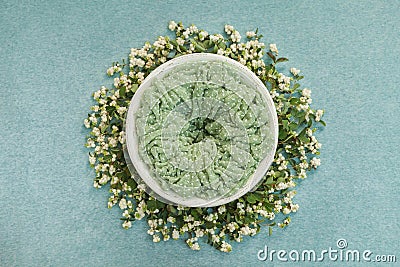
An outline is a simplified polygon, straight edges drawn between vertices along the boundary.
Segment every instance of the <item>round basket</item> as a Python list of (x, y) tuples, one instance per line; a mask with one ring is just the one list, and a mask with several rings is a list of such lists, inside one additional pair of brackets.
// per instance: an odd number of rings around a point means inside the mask
[(205, 53), (196, 53), (178, 57), (166, 62), (151, 72), (141, 84), (131, 101), (126, 118), (126, 146), (125, 157), (133, 176), (139, 184), (143, 184), (149, 194), (159, 200), (169, 204), (193, 207), (209, 207), (221, 205), (232, 201), (252, 190), (261, 182), (273, 160), (278, 140), (278, 122), (274, 104), (266, 87), (252, 71), (238, 62), (223, 56)]

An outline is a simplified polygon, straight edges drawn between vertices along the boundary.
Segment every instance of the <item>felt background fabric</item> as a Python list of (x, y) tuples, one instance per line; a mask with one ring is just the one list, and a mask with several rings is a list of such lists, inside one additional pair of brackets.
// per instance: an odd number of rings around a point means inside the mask
[[(209, 266), (283, 266), (300, 264), (267, 259), (264, 263), (256, 254), (267, 246), (271, 250), (312, 250), (337, 249), (337, 239), (347, 239), (348, 249), (371, 250), (374, 255), (395, 254), (400, 262), (399, 189), (400, 170), (399, 143), (400, 94), (399, 87), (400, 35), (400, 2), (396, 1), (206, 1), (3, 1), (0, 10), (0, 126), (0, 266)], [(122, 229), (119, 208), (107, 209), (108, 189), (95, 190), (92, 185), (93, 172), (87, 161), (88, 150), (83, 146), (88, 132), (82, 125), (92, 103), (91, 93), (104, 85), (113, 83), (104, 72), (112, 62), (127, 57), (130, 47), (139, 47), (146, 41), (168, 33), (168, 20), (182, 21), (186, 25), (193, 23), (211, 33), (222, 32), (225, 23), (233, 25), (243, 34), (258, 27), (265, 43), (276, 43), (281, 55), (291, 59), (281, 71), (288, 71), (290, 67), (300, 68), (305, 77), (301, 84), (313, 90), (314, 108), (325, 108), (327, 127), (316, 136), (323, 145), (321, 153), (322, 166), (299, 185), (295, 202), (300, 203), (300, 210), (292, 218), (292, 223), (286, 230), (276, 230), (270, 238), (265, 227), (258, 236), (233, 244), (233, 253), (224, 254), (201, 242), (202, 251), (190, 251), (182, 240), (153, 244), (145, 222), (136, 222), (129, 231)], [(361, 265), (353, 262), (331, 261), (326, 257), (321, 264), (330, 266)], [(305, 261), (300, 265), (308, 266), (316, 263)]]

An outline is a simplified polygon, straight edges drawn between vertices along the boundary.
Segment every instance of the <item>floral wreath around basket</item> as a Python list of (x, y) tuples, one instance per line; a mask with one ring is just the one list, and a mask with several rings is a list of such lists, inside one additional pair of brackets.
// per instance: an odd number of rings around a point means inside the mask
[[(274, 226), (284, 228), (291, 222), (289, 214), (297, 212), (300, 206), (292, 201), (296, 193), (295, 189), (298, 180), (307, 177), (307, 172), (320, 166), (319, 152), (321, 145), (313, 134), (326, 124), (321, 118), (324, 111), (311, 108), (311, 90), (306, 88), (301, 89), (299, 82), (303, 77), (298, 69), (290, 67), (290, 74), (286, 75), (277, 71), (276, 65), (289, 59), (278, 56), (278, 50), (275, 44), (266, 45), (260, 41), (262, 37), (257, 30), (246, 32), (246, 41), (232, 25), (225, 25), (225, 34), (211, 34), (192, 25), (186, 28), (182, 24), (171, 21), (168, 27), (176, 36), (160, 36), (154, 43), (146, 42), (141, 49), (131, 48), (128, 61), (114, 62), (106, 73), (113, 78), (113, 85), (109, 88), (103, 86), (93, 94), (96, 104), (91, 107), (91, 112), (83, 123), (90, 131), (85, 147), (92, 149), (89, 153), (89, 164), (95, 169), (94, 188), (109, 185), (108, 208), (118, 205), (122, 212), (122, 226), (127, 229), (131, 227), (133, 222), (145, 218), (149, 227), (147, 233), (152, 236), (153, 242), (183, 239), (192, 250), (200, 250), (199, 240), (201, 239), (223, 252), (228, 252), (232, 250), (231, 242), (241, 242), (245, 236), (253, 236), (260, 232), (262, 226), (268, 226), (270, 235)], [(193, 208), (166, 204), (145, 193), (145, 184), (137, 184), (128, 168), (124, 155), (125, 134), (124, 129), (126, 114), (132, 98), (142, 81), (157, 67), (169, 60), (188, 53), (213, 53), (231, 58), (248, 67), (267, 87), (274, 102), (278, 118), (279, 130), (278, 145), (274, 160), (267, 172), (263, 181), (254, 192), (250, 192), (236, 200), (224, 205), (210, 208)]]

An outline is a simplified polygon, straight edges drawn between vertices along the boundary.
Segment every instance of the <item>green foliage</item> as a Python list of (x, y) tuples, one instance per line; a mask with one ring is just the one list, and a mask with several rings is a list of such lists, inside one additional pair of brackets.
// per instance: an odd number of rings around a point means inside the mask
[[(261, 36), (258, 31), (248, 32), (246, 41), (242, 43), (240, 33), (229, 25), (225, 25), (225, 35), (217, 34), (211, 35), (193, 25), (187, 28), (180, 23), (170, 22), (169, 28), (175, 33), (175, 37), (159, 37), (152, 45), (148, 41), (141, 49), (132, 49), (129, 55), (129, 62), (115, 63), (106, 71), (114, 80), (114, 86), (110, 88), (103, 87), (93, 94), (96, 103), (85, 121), (85, 126), (91, 129), (86, 146), (92, 150), (89, 154), (90, 165), (95, 168), (94, 187), (99, 188), (109, 184), (110, 192), (108, 208), (118, 204), (123, 211), (123, 228), (130, 228), (133, 220), (147, 219), (149, 226), (149, 234), (153, 236), (153, 241), (185, 238), (188, 246), (197, 251), (200, 247), (197, 240), (202, 239), (221, 251), (228, 252), (233, 248), (227, 241), (241, 241), (244, 236), (252, 236), (258, 233), (263, 225), (267, 227), (270, 236), (274, 226), (285, 227), (290, 223), (290, 216), (278, 223), (274, 216), (280, 213), (286, 215), (297, 211), (298, 205), (291, 202), (295, 194), (296, 179), (307, 177), (307, 172), (320, 165), (320, 160), (314, 156), (319, 154), (321, 145), (313, 134), (326, 123), (321, 120), (324, 111), (311, 109), (311, 91), (306, 88), (301, 89), (299, 82), (303, 77), (299, 75), (299, 71), (292, 67), (290, 76), (277, 72), (276, 65), (289, 60), (278, 56), (278, 51), (275, 45), (271, 43), (269, 51), (260, 40)], [(191, 208), (168, 205), (149, 196), (145, 191), (145, 185), (136, 183), (129, 172), (123, 153), (125, 115), (132, 97), (145, 77), (157, 67), (168, 60), (185, 54), (202, 52), (217, 53), (235, 59), (253, 71), (267, 87), (275, 104), (279, 125), (279, 141), (274, 161), (255, 192), (251, 192), (236, 200), (223, 206), (208, 208)]]

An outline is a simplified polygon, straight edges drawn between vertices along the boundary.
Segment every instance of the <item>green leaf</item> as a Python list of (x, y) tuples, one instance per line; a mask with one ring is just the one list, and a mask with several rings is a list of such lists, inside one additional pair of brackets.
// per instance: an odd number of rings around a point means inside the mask
[(195, 50), (198, 52), (205, 52), (206, 50), (203, 46), (198, 43), (194, 42), (193, 41), (195, 48)]
[(258, 192), (254, 193), (255, 197), (257, 201), (262, 201), (263, 199), (263, 195), (260, 193), (256, 193)]
[(183, 51), (184, 52), (188, 51), (187, 50), (184, 46), (180, 45), (179, 45), (177, 49), (179, 52)]
[(282, 120), (283, 128), (286, 130), (288, 130), (288, 126), (289, 122), (288, 120)]
[(127, 183), (132, 189), (133, 191), (137, 186), (137, 185), (134, 179), (129, 179)]
[(178, 216), (177, 218), (176, 216), (176, 222), (175, 223), (178, 227), (182, 227), (184, 224), (184, 222), (182, 216)]
[(119, 93), (120, 97), (124, 98), (125, 97), (126, 89), (127, 88), (123, 87), (119, 89)]
[(267, 55), (272, 59), (274, 63), (276, 62), (276, 58), (273, 54), (272, 52), (267, 52)]
[(156, 200), (148, 200), (146, 204), (147, 204), (147, 208), (152, 211), (156, 209), (157, 207), (157, 205)]
[(177, 210), (178, 211), (173, 205), (167, 205), (167, 210), (173, 214), (177, 214)]
[(286, 58), (278, 58), (276, 61), (276, 63), (285, 62), (289, 60)]
[(214, 226), (215, 225), (211, 222), (207, 222), (209, 221), (205, 222), (205, 224), (204, 224), (206, 228), (213, 228)]
[(298, 83), (294, 84), (295, 85), (291, 88), (294, 90), (295, 90), (301, 86), (299, 85), (301, 84)]
[(249, 194), (246, 198), (247, 202), (250, 202), (248, 203), (252, 204), (256, 203), (256, 199), (253, 194)]
[(167, 205), (165, 203), (160, 201), (156, 201), (156, 207), (160, 209), (162, 209)]
[(287, 136), (288, 134), (288, 132), (284, 130), (280, 130), (282, 131), (279, 131), (279, 136), (278, 136), (280, 140), (284, 140)]
[(225, 42), (220, 42), (218, 45), (218, 47), (224, 50), (228, 47), (226, 45)]
[(206, 40), (202, 42), (203, 47), (207, 48), (207, 49), (212, 47), (212, 43), (213, 44), (211, 40)]
[(195, 209), (191, 209), (191, 214), (196, 220), (199, 216), (199, 214), (197, 210)]
[(217, 53), (218, 49), (218, 46), (216, 45), (215, 44), (212, 52), (215, 53)]
[(286, 114), (289, 108), (291, 107), (290, 102), (285, 102), (283, 107), (282, 112)]
[(274, 209), (275, 206), (273, 206), (275, 205), (267, 202), (265, 202), (264, 205), (266, 208), (271, 210)]
[(298, 123), (298, 124), (294, 122), (291, 122), (289, 126), (289, 128), (292, 132), (293, 131), (297, 129), (298, 129), (300, 123), (301, 125), (301, 122)]
[(254, 219), (250, 217), (244, 217), (244, 222), (245, 224), (249, 224), (253, 222)]
[(124, 173), (122, 172), (118, 172), (114, 174), (116, 175), (115, 176), (121, 179), (124, 178)]
[(293, 105), (298, 105), (300, 103), (300, 99), (296, 98), (291, 98), (290, 100), (290, 104)]
[(130, 90), (133, 92), (136, 92), (138, 88), (138, 84), (132, 84), (132, 86)]
[(269, 185), (274, 183), (273, 177), (272, 176), (270, 177), (266, 180), (266, 184)]
[(178, 47), (178, 44), (176, 40), (170, 40), (170, 42), (173, 46), (174, 44), (174, 47)]
[(285, 178), (283, 177), (279, 177), (277, 180), (277, 184), (278, 184), (285, 181)]
[(305, 143), (309, 143), (310, 141), (310, 139), (306, 136), (306, 132), (304, 128), (300, 133), (298, 137), (301, 142)]
[(257, 201), (261, 201), (263, 197), (262, 196), (262, 195), (255, 193), (250, 193), (252, 194), (248, 194), (246, 199), (248, 200), (246, 201), (252, 204), (256, 203)]
[(239, 215), (236, 214), (235, 216), (235, 220), (238, 224), (242, 224), (243, 223)]

